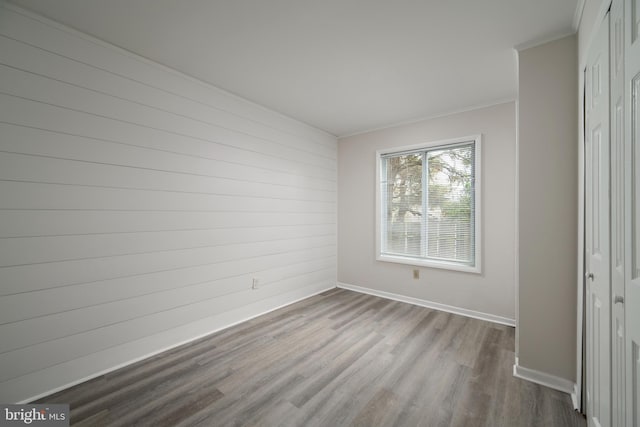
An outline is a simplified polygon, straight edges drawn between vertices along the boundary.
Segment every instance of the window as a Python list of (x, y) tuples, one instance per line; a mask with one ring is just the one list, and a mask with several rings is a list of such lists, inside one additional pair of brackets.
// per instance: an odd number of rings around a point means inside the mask
[(480, 273), (480, 154), (481, 136), (475, 136), (390, 150), (382, 150), (377, 153), (377, 167), (378, 185), (376, 197), (377, 206), (376, 225), (378, 260)]

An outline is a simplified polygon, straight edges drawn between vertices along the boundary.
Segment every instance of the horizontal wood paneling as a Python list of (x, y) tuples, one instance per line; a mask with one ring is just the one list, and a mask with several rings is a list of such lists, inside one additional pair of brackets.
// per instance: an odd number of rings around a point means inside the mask
[[(246, 289), (253, 276), (258, 276), (262, 287), (286, 278), (296, 277), (307, 273), (330, 268), (335, 261), (335, 256), (317, 257), (312, 252), (299, 260), (292, 260), (285, 264), (284, 256), (272, 256), (258, 259), (251, 265), (252, 271), (247, 271), (247, 266), (237, 261), (210, 265), (203, 265), (102, 280), (89, 283), (61, 286), (29, 292), (23, 292), (5, 296), (1, 303), (0, 326), (60, 313), (136, 298), (182, 289), (201, 287), (213, 287), (221, 294), (228, 292)], [(233, 288), (227, 289), (225, 284), (229, 284)]]
[[(313, 177), (308, 175), (298, 175), (280, 170), (263, 157), (254, 165), (246, 161), (247, 153), (239, 153), (234, 161), (227, 156), (219, 159), (202, 157), (199, 152), (186, 152), (184, 143), (177, 147), (175, 152), (168, 151), (148, 145), (136, 145), (91, 138), (4, 123), (0, 123), (0, 133), (4, 136), (0, 142), (0, 151), (11, 153), (30, 154), (36, 156), (81, 161), (100, 164), (183, 173), (200, 176), (223, 177), (230, 179), (245, 180), (250, 175), (258, 182), (284, 185), (307, 189), (332, 191), (335, 186), (335, 181), (332, 176), (327, 179)], [(153, 156), (148, 155), (151, 149)]]
[[(70, 236), (12, 238), (0, 240), (0, 267), (5, 266), (29, 264), (87, 258), (94, 258), (197, 248), (210, 248), (213, 259), (220, 260), (226, 257), (237, 257), (251, 255), (258, 253), (283, 251), (293, 247), (300, 247), (330, 245), (335, 239), (333, 235), (325, 233), (318, 236), (306, 235), (308, 231), (272, 227), (252, 230), (229, 229), (164, 232), (130, 233)], [(282, 235), (295, 234), (296, 230), (303, 237), (282, 238)]]
[[(31, 372), (52, 367), (58, 364), (152, 335), (205, 318), (213, 314), (235, 309), (264, 299), (264, 295), (251, 290), (247, 290), (229, 295), (225, 298), (211, 299), (140, 317), (124, 322), (116, 323), (100, 328), (41, 343), (21, 350), (0, 354), (0, 380), (4, 381), (13, 379)], [(289, 290), (314, 284), (313, 282), (301, 285), (299, 281), (292, 285), (288, 280), (281, 283), (275, 284), (269, 290), (274, 295), (281, 294)]]
[[(6, 4), (0, 3), (0, 269), (0, 401), (22, 401), (137, 359), (335, 285), (336, 277), (336, 139), (322, 132), (163, 67)], [(259, 289), (251, 289), (253, 278), (259, 278)]]
[(186, 111), (184, 115), (172, 113), (142, 105), (118, 98), (108, 96), (56, 80), (25, 72), (21, 70), (0, 65), (0, 92), (7, 97), (18, 97), (23, 99), (98, 117), (109, 123), (117, 122), (141, 128), (154, 130), (174, 136), (188, 137), (215, 144), (230, 145), (246, 151), (278, 153), (280, 157), (302, 164), (315, 166), (324, 169), (335, 170), (334, 166), (325, 161), (330, 158), (276, 141), (259, 138), (249, 134), (223, 128), (190, 118), (192, 112)]
[[(66, 336), (62, 338), (43, 342), (18, 351), (12, 351), (0, 354), (0, 380), (5, 381), (37, 370), (44, 369), (75, 358), (85, 356), (115, 346), (124, 344), (129, 342), (208, 317), (212, 314), (241, 307), (264, 298), (264, 294), (249, 290), (231, 294), (225, 297), (202, 301), (159, 312), (76, 334)], [(299, 287), (316, 283), (327, 283), (322, 279), (315, 282), (301, 284), (301, 280), (285, 281), (272, 285), (268, 290), (277, 294)]]
[[(215, 300), (228, 300), (236, 293), (246, 292), (246, 286), (242, 286), (248, 277), (239, 276), (231, 278), (195, 284), (120, 300), (108, 303), (74, 309), (49, 315), (42, 315), (28, 320), (9, 323), (0, 326), (0, 333), (4, 338), (2, 354), (24, 350), (36, 345), (66, 337), (166, 311)], [(288, 282), (304, 285), (331, 279), (333, 259), (326, 259), (290, 267), (286, 270), (261, 272), (263, 287), (282, 286)], [(41, 301), (47, 308), (56, 305)]]
[[(268, 142), (256, 141), (251, 145), (236, 146), (221, 139), (207, 139), (205, 134), (171, 132), (161, 128), (139, 125), (132, 122), (84, 112), (80, 103), (76, 109), (11, 95), (0, 92), (0, 112), (3, 122), (50, 131), (130, 144), (148, 146), (169, 151), (186, 150), (206, 158), (228, 158), (233, 162), (247, 164), (258, 167), (266, 163), (285, 171), (299, 175), (309, 174), (314, 177), (335, 180), (335, 170), (330, 166), (323, 167), (321, 162), (311, 154), (295, 153), (286, 158), (281, 152), (280, 147), (272, 146), (268, 149), (262, 145), (268, 146)], [(323, 163), (329, 165), (334, 162), (324, 158)], [(308, 168), (312, 172), (305, 172)], [(303, 157), (306, 161), (300, 161)]]
[(238, 274), (243, 271), (251, 272), (266, 268), (271, 263), (294, 262), (309, 258), (328, 256), (335, 253), (334, 243), (313, 248), (297, 247), (291, 244), (283, 250), (271, 249), (254, 250), (251, 254), (229, 255), (215, 259), (212, 248), (198, 248), (108, 257), (24, 265), (0, 268), (0, 280), (3, 284), (3, 295), (8, 295), (61, 287), (85, 285), (105, 280), (119, 279), (153, 273), (159, 273), (211, 265), (215, 265), (216, 271), (224, 276)]
[[(253, 303), (248, 303), (240, 307), (219, 312), (202, 319), (169, 329), (165, 331), (106, 349), (57, 364), (55, 368), (38, 370), (28, 374), (5, 381), (0, 389), (0, 401), (12, 401), (10, 396), (27, 395), (37, 389), (62, 389), (61, 384), (78, 383), (84, 378), (94, 377), (97, 371), (108, 372), (115, 366), (124, 366), (131, 363), (130, 354), (143, 354), (147, 357), (149, 348), (155, 349), (152, 353), (157, 353), (163, 350), (174, 347), (176, 342), (189, 342), (183, 337), (196, 337), (208, 335), (212, 331), (218, 330), (265, 312), (272, 310), (274, 306), (286, 304), (290, 301), (295, 301), (326, 290), (328, 286), (324, 282), (305, 287), (298, 287), (284, 294), (269, 296)], [(105, 364), (106, 359), (109, 363)]]
[[(194, 104), (206, 108), (208, 120), (219, 119), (225, 128), (236, 128), (246, 134), (256, 133), (266, 139), (277, 139), (297, 148), (311, 150), (336, 158), (331, 139), (327, 135), (251, 103), (202, 83), (153, 64), (127, 52), (119, 50), (92, 39), (86, 39), (83, 35), (19, 14), (13, 13), (1, 22), (5, 30), (0, 35), (6, 39), (7, 58), (11, 58), (11, 41), (21, 45), (16, 55), (14, 50), (13, 61), (7, 60), (7, 64), (16, 68), (24, 68), (30, 73), (46, 70), (43, 74), (50, 78), (59, 78), (62, 82), (69, 76), (73, 76), (71, 83), (79, 87), (88, 81), (87, 87), (94, 91), (102, 91), (111, 96), (122, 95), (126, 100), (132, 91), (142, 91), (140, 99), (133, 99), (142, 105), (148, 100), (156, 109), (164, 105), (153, 94), (163, 93), (171, 103), (177, 107)], [(74, 65), (57, 67), (48, 54), (56, 55), (58, 61), (73, 61)], [(39, 58), (27, 65), (29, 56), (33, 51), (29, 47), (37, 49)], [(308, 142), (315, 142), (305, 147), (300, 147), (298, 142), (301, 135)], [(110, 73), (112, 78), (128, 79), (130, 86), (120, 80), (110, 80), (103, 73)], [(98, 76), (104, 83), (88, 79)], [(43, 59), (47, 66), (42, 66)], [(194, 114), (189, 117), (199, 117)]]
[(217, 195), (231, 195), (257, 197), (268, 194), (277, 199), (310, 199), (331, 202), (334, 193), (329, 190), (312, 190), (280, 184), (274, 184), (257, 182), (248, 177), (238, 178), (215, 177), (159, 170), (144, 169), (127, 166), (103, 164), (11, 153), (0, 153), (0, 180), (10, 180), (26, 182), (47, 183), (129, 189), (137, 189)]
[(9, 209), (23, 209), (124, 210), (167, 211), (265, 212), (291, 212), (336, 213), (336, 203), (331, 201), (317, 201), (310, 198), (300, 199), (278, 199), (264, 194), (251, 197), (240, 197), (230, 194), (206, 194), (160, 190), (112, 188), (83, 185), (69, 185), (54, 183), (8, 181), (0, 181), (0, 191), (4, 195), (0, 208)]
[(193, 212), (155, 211), (151, 212), (137, 211), (58, 211), (36, 210), (0, 210), (0, 238), (9, 237), (109, 233), (160, 231), (192, 230), (227, 228), (249, 228), (283, 226), (302, 226), (335, 225), (335, 213), (250, 212)]

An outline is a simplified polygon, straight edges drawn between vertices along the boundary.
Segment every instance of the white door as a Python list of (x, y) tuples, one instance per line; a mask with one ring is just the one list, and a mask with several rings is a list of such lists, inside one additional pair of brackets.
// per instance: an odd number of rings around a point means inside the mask
[(626, 410), (625, 351), (625, 318), (624, 305), (616, 302), (615, 296), (624, 297), (625, 269), (625, 223), (624, 214), (625, 210), (624, 177), (625, 168), (624, 137), (625, 86), (624, 75), (625, 64), (624, 59), (624, 0), (612, 0), (610, 12), (610, 86), (611, 170), (611, 287), (614, 298), (611, 307), (611, 334), (612, 339), (611, 352), (611, 377), (612, 427), (625, 427)]
[(626, 20), (625, 25), (625, 84), (626, 98), (625, 143), (626, 163), (625, 167), (626, 199), (625, 211), (626, 215), (626, 265), (624, 301), (620, 301), (617, 305), (624, 304), (626, 317), (626, 364), (627, 392), (626, 409), (628, 426), (640, 427), (640, 169), (640, 26), (640, 0), (626, 0), (625, 7)]
[(586, 251), (587, 327), (586, 345), (587, 349), (587, 417), (589, 426), (611, 426), (611, 368), (610, 339), (611, 335), (610, 310), (610, 223), (609, 219), (610, 193), (609, 164), (610, 160), (609, 145), (609, 13), (601, 24), (587, 59), (585, 80), (586, 90), (585, 129), (585, 200), (586, 208), (585, 223), (586, 227), (585, 246)]

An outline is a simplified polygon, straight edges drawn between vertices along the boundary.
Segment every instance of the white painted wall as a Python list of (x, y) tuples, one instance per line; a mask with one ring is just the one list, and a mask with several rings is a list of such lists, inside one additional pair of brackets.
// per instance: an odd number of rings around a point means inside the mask
[[(373, 291), (392, 293), (500, 317), (508, 321), (515, 318), (515, 138), (515, 103), (510, 102), (498, 105), (340, 139), (338, 146), (338, 179), (340, 183), (338, 193), (338, 281)], [(375, 150), (454, 138), (474, 134), (482, 134), (483, 152), (482, 164), (483, 174), (482, 202), (483, 252), (482, 274), (465, 273), (431, 268), (420, 268), (420, 280), (412, 279), (412, 266), (375, 260), (375, 217), (374, 213), (376, 181)]]
[(571, 36), (519, 52), (518, 151), (519, 197), (518, 217), (519, 227), (519, 312), (517, 325), (519, 334), (517, 353), (520, 367), (573, 382), (576, 378), (576, 313), (578, 242), (577, 228), (578, 214), (578, 118), (577, 37)]
[[(0, 6), (0, 402), (16, 402), (34, 397), (332, 287), (336, 284), (336, 167), (337, 147), (335, 138), (175, 72), (8, 5)], [(261, 289), (251, 290), (253, 276), (261, 279)]]

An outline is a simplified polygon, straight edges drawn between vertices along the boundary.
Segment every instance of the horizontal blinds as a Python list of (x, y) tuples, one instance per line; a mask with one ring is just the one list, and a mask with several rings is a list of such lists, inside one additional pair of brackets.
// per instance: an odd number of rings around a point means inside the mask
[(425, 157), (424, 153), (413, 153), (388, 157), (383, 160), (386, 179), (382, 184), (383, 206), (385, 220), (383, 225), (386, 229), (383, 238), (385, 244), (383, 251), (387, 253), (418, 257), (423, 256), (422, 222), (423, 214), (423, 165)]
[(475, 157), (475, 142), (461, 143), (405, 152), (385, 154), (382, 158), (382, 178), (381, 185), (382, 213), (382, 252), (385, 254), (446, 261), (468, 265), (474, 265), (475, 211), (474, 189)]

